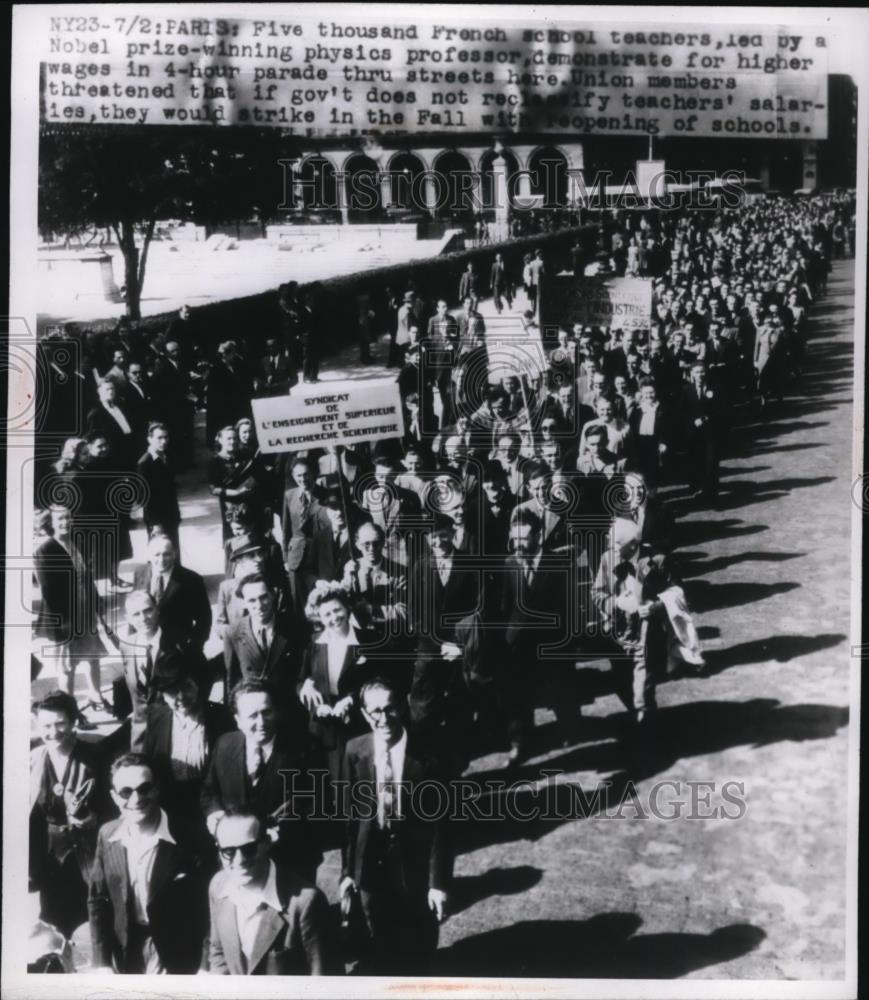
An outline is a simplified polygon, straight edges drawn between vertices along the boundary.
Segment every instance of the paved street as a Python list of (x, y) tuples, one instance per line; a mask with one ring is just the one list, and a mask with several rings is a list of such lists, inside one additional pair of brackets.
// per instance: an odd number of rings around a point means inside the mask
[[(835, 263), (827, 297), (813, 309), (809, 361), (802, 381), (761, 419), (747, 414), (726, 445), (719, 509), (688, 510), (678, 489), (667, 497), (678, 517), (679, 563), (707, 652), (707, 668), (700, 674), (670, 680), (659, 689), (661, 711), (644, 744), (621, 740), (624, 707), (610, 691), (604, 662), (584, 667), (588, 701), (574, 745), (533, 758), (515, 776), (535, 781), (542, 767), (560, 772), (588, 792), (611, 780), (605, 801), (614, 806), (633, 781), (639, 804), (613, 816), (463, 824), (459, 829), (453, 913), (443, 927), (437, 971), (444, 975), (663, 976), (829, 979), (843, 975), (846, 781), (848, 731), (853, 311), (853, 261)], [(188, 473), (182, 493), (184, 562), (206, 576), (213, 598), (223, 569), (216, 501)], [(722, 782), (744, 782), (745, 809), (742, 819), (639, 819), (655, 784), (670, 781), (660, 800), (670, 810), (675, 797), (689, 805), (689, 781), (716, 782), (711, 803), (720, 807)], [(383, 375), (382, 364), (359, 370), (350, 351), (324, 365), (324, 377)], [(332, 850), (321, 868), (321, 885), (336, 900), (339, 857)], [(549, 801), (566, 813), (571, 791), (552, 787), (524, 803)], [(134, 533), (136, 557), (142, 557), (144, 532)], [(479, 774), (491, 764), (486, 759), (473, 767)]]

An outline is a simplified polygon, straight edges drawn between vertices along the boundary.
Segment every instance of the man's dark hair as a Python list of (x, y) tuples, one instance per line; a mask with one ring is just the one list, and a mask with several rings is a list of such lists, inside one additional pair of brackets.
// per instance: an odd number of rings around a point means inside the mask
[(68, 693), (57, 690), (53, 690), (41, 699), (34, 702), (32, 706), (32, 711), (34, 715), (41, 710), (64, 713), (70, 722), (74, 722), (79, 716), (78, 706), (75, 698)]
[(110, 775), (112, 779), (121, 768), (128, 767), (147, 767), (156, 781), (157, 776), (156, 770), (153, 761), (147, 756), (141, 753), (130, 751), (122, 754), (114, 760), (111, 766)]

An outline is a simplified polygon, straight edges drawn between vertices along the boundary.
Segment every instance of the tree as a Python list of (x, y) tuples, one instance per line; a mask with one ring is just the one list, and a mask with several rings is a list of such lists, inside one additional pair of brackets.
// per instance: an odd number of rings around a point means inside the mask
[(158, 220), (174, 218), (204, 224), (256, 215), (262, 222), (272, 217), (284, 198), (282, 159), (299, 155), (296, 148), (279, 130), (229, 126), (165, 127), (71, 127), (44, 128), (40, 138), (38, 221), (42, 235), (77, 236), (96, 226), (113, 231), (124, 260), (127, 316), (138, 320), (148, 252)]

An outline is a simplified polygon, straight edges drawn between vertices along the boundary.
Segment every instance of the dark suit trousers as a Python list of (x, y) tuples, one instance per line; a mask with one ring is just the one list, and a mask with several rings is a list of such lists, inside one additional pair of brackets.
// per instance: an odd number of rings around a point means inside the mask
[(454, 750), (457, 743), (463, 747), (467, 740), (471, 723), (471, 710), (470, 697), (462, 675), (461, 660), (447, 661), (439, 656), (420, 653), (416, 658), (409, 699), (411, 720), (422, 739), (434, 748), (442, 743), (445, 735)]
[(361, 972), (372, 975), (425, 975), (437, 946), (439, 930), (436, 919), (429, 909), (425, 895), (410, 895), (404, 886), (398, 845), (387, 831), (373, 830), (371, 835), (377, 839), (370, 847), (381, 855), (378, 865), (379, 877), (376, 884), (360, 890), (360, 902), (370, 940), (368, 954), (363, 958)]

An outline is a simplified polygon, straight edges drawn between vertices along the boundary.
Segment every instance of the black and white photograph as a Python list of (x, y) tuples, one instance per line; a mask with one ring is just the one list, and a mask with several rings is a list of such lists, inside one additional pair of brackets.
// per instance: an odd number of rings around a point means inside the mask
[(869, 10), (855, 8), (161, 3), (13, 5), (5, 585), (2, 982), (3, 997), (563, 997), (856, 997), (861, 616), (866, 275)]

